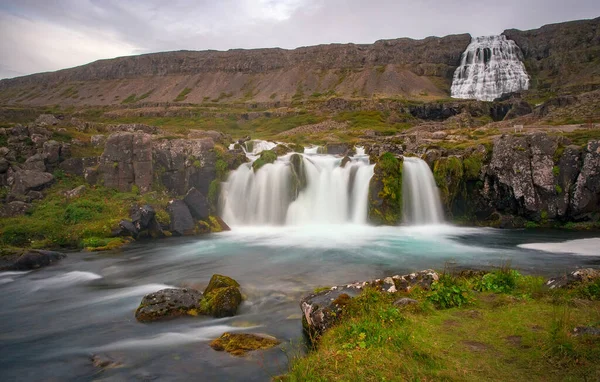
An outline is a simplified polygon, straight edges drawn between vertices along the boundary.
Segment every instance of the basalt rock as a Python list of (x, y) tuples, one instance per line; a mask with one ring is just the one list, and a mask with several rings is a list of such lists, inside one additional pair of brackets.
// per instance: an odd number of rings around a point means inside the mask
[(43, 172), (26, 170), (17, 171), (14, 175), (14, 181), (12, 187), (11, 193), (16, 194), (25, 194), (29, 191), (34, 190), (38, 191), (43, 189), (51, 185), (54, 181), (54, 177), (52, 174)]
[(142, 231), (148, 229), (152, 220), (155, 218), (156, 213), (153, 207), (149, 205), (143, 205), (143, 206), (135, 208), (131, 215), (132, 224), (135, 226), (138, 231)]
[(193, 235), (195, 232), (195, 222), (192, 216), (188, 207), (183, 201), (179, 200), (173, 200), (169, 202), (167, 207), (167, 211), (170, 217), (170, 231), (175, 235), (181, 236), (188, 235)]
[(183, 200), (187, 206), (192, 216), (197, 220), (204, 220), (208, 218), (210, 214), (210, 207), (207, 198), (199, 191), (196, 188), (192, 187), (187, 193)]
[(216, 317), (225, 317), (234, 316), (242, 300), (242, 296), (239, 287), (239, 283), (230, 277), (216, 274), (214, 274), (204, 292), (204, 299), (201, 303), (201, 313)]
[(99, 160), (99, 170), (103, 177), (105, 187), (115, 188), (122, 192), (127, 192), (131, 191), (133, 185), (137, 186), (141, 192), (145, 192), (149, 191), (151, 186), (153, 177), (152, 144), (151, 135), (143, 133), (116, 133), (109, 136), (106, 142), (104, 151)]

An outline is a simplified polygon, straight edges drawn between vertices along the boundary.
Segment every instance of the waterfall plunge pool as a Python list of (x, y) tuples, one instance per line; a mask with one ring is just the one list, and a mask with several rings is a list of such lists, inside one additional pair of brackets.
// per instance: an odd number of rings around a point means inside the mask
[[(387, 227), (348, 224), (324, 225), (233, 227), (232, 231), (199, 238), (173, 238), (160, 241), (135, 244), (121, 252), (103, 253), (75, 253), (53, 266), (27, 273), (0, 273), (0, 376), (2, 380), (147, 380), (188, 381), (193, 374), (200, 380), (221, 381), (266, 381), (286, 370), (288, 358), (302, 341), (299, 299), (316, 288), (429, 268), (442, 269), (448, 264), (458, 267), (478, 267), (497, 266), (508, 260), (523, 272), (550, 275), (580, 267), (600, 265), (600, 258), (589, 252), (589, 248), (599, 248), (600, 238), (590, 238), (590, 234), (539, 230), (504, 230), (454, 227), (450, 225)], [(143, 295), (170, 286), (203, 288), (213, 273), (229, 275), (239, 280), (246, 298), (235, 318), (187, 318), (149, 324), (135, 322), (134, 312)], [(272, 334), (285, 343), (282, 347), (237, 358), (211, 349), (207, 343), (227, 330)], [(100, 372), (89, 359), (91, 353), (120, 362), (121, 366)], [(557, 243), (587, 238), (585, 249), (580, 255), (565, 253), (565, 246)], [(545, 252), (520, 246), (540, 246), (559, 252)], [(577, 245), (566, 245), (568, 251), (577, 251)]]

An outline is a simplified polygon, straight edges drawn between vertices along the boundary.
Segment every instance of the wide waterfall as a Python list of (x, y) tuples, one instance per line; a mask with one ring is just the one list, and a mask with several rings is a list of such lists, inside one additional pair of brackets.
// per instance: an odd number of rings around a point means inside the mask
[[(231, 225), (286, 225), (337, 224), (348, 223), (367, 224), (367, 213), (369, 182), (373, 174), (374, 165), (369, 164), (368, 156), (364, 154), (364, 150), (357, 149), (357, 154), (350, 158), (349, 162), (342, 165), (343, 158), (330, 155), (316, 155), (316, 149), (307, 149), (304, 154), (288, 154), (277, 159), (274, 163), (265, 165), (255, 172), (250, 163), (243, 164), (236, 170), (231, 173), (227, 181), (222, 184), (221, 205), (221, 212), (224, 220)], [(301, 166), (294, 166), (294, 155), (301, 155)], [(298, 187), (299, 178), (305, 179), (304, 187)]]
[(494, 36), (478, 37), (473, 40), (462, 55), (461, 65), (455, 71), (450, 95), (455, 98), (472, 99), (491, 101), (507, 93), (516, 92), (529, 89), (529, 77), (522, 62), (522, 53), (514, 41), (506, 39), (504, 35)]
[(402, 186), (403, 198), (404, 223), (411, 225), (439, 224), (443, 222), (443, 215), (438, 188), (437, 187), (432, 173), (426, 162), (420, 159), (411, 157), (405, 157), (403, 167), (403, 182)]

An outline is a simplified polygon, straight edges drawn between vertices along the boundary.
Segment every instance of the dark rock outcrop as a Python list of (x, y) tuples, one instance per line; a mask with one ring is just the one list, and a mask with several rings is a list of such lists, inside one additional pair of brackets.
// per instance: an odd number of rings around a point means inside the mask
[(594, 281), (600, 279), (600, 270), (595, 269), (591, 268), (583, 268), (581, 269), (577, 269), (566, 274), (556, 277), (550, 279), (546, 282), (546, 286), (551, 289), (564, 288), (571, 288), (579, 285), (583, 283), (593, 282)]
[(50, 265), (66, 257), (66, 255), (62, 253), (58, 252), (42, 250), (30, 250), (24, 254), (19, 257), (13, 265), (8, 267), (9, 269), (22, 271), (27, 270), (31, 270), (36, 269)]

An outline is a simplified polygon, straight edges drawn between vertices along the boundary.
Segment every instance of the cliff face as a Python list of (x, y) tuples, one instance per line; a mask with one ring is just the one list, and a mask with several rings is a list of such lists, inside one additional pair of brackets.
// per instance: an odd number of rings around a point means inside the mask
[(467, 34), (439, 38), (431, 37), (423, 40), (401, 39), (379, 41), (371, 45), (337, 44), (298, 48), (293, 50), (271, 49), (216, 51), (184, 51), (150, 54), (99, 61), (75, 68), (0, 81), (0, 102), (36, 105), (53, 104), (107, 104), (132, 103), (137, 101), (201, 103), (207, 101), (263, 101), (299, 99), (319, 96), (324, 93), (350, 97), (367, 97), (374, 94), (442, 97), (447, 95), (452, 75), (471, 36)]
[(547, 25), (535, 30), (523, 31), (512, 29), (503, 31), (507, 38), (514, 40), (521, 49), (524, 55), (526, 68), (532, 79), (531, 85), (533, 90), (556, 92), (575, 92), (588, 91), (600, 88), (600, 18), (589, 20), (583, 20), (564, 23)]

